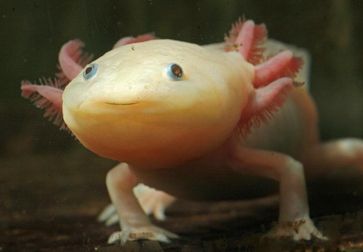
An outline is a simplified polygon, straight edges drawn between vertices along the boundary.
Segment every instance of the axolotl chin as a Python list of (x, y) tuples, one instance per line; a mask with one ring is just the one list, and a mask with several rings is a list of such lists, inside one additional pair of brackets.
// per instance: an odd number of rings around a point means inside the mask
[[(358, 139), (344, 139), (321, 144), (317, 132), (317, 118), (315, 106), (303, 83), (294, 79), (302, 65), (302, 60), (286, 49), (268, 58), (263, 56), (264, 44), (267, 34), (265, 25), (256, 25), (252, 20), (242, 20), (233, 25), (224, 44), (201, 46), (181, 41), (158, 39), (151, 34), (123, 38), (116, 43), (115, 48), (92, 62), (90, 55), (82, 53), (83, 42), (72, 40), (64, 45), (59, 54), (60, 71), (54, 79), (41, 79), (42, 85), (35, 85), (26, 80), (22, 84), (22, 94), (35, 102), (37, 106), (46, 109), (46, 116), (63, 128), (68, 128), (84, 146), (101, 156), (122, 162), (108, 172), (106, 183), (113, 205), (104, 211), (100, 218), (105, 221), (119, 220), (121, 231), (115, 232), (109, 239), (110, 243), (139, 239), (151, 239), (165, 242), (178, 236), (153, 224), (146, 214), (153, 213), (157, 219), (164, 219), (164, 210), (177, 198), (197, 200), (222, 200), (256, 196), (256, 186), (263, 180), (273, 180), (279, 183), (280, 204), (278, 224), (269, 232), (270, 237), (289, 236), (296, 240), (316, 238), (327, 239), (310, 220), (305, 181), (305, 174), (309, 177), (324, 173), (323, 168), (337, 169), (349, 165), (363, 169), (363, 142)], [(145, 197), (154, 199), (146, 202)], [(265, 194), (272, 188), (267, 188)]]

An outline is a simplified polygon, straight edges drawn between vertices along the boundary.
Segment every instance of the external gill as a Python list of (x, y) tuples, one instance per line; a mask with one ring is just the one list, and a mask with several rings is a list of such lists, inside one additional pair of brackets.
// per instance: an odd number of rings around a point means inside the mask
[(66, 129), (67, 128), (63, 120), (62, 113), (62, 96), (63, 90), (59, 86), (59, 79), (50, 80), (52, 79), (40, 79), (39, 81), (41, 85), (36, 85), (26, 80), (21, 82), (21, 93), (23, 97), (28, 99), (32, 101), (38, 109), (39, 108), (45, 110), (44, 117), (48, 119), (58, 126), (62, 129)]
[(239, 19), (235, 24), (233, 24), (228, 36), (225, 39), (225, 50), (230, 51), (234, 50), (239, 52), (244, 59), (255, 66), (254, 77), (252, 83), (255, 89), (250, 98), (247, 106), (243, 108), (239, 124), (240, 132), (245, 135), (249, 132), (252, 127), (257, 127), (262, 123), (267, 121), (284, 103), (286, 98), (291, 90), (295, 87), (301, 86), (304, 83), (295, 82), (294, 80), (303, 63), (302, 59), (293, 55), (292, 51), (285, 50), (277, 54), (266, 59), (264, 57), (264, 49), (263, 44), (266, 40), (267, 36), (267, 31), (264, 24), (257, 25), (251, 20), (243, 20)]
[(71, 40), (62, 47), (59, 54), (59, 64), (58, 66), (59, 72), (55, 74), (55, 78), (39, 78), (39, 84), (24, 80), (21, 83), (21, 89), (23, 97), (31, 100), (35, 105), (35, 106), (44, 110), (44, 116), (62, 129), (68, 129), (64, 122), (62, 112), (62, 97), (63, 91), (70, 81), (77, 76), (80, 71), (92, 60), (92, 55), (83, 52), (82, 49), (84, 45), (80, 40)]

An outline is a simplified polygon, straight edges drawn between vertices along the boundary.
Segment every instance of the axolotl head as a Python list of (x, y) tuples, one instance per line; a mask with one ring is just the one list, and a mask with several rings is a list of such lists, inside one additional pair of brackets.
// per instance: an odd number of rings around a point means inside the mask
[(201, 156), (223, 144), (231, 135), (237, 125), (251, 90), (252, 71), (250, 65), (243, 60), (238, 53), (212, 49), (188, 43), (170, 40), (153, 40), (119, 47), (107, 53), (90, 64), (67, 86), (63, 94), (63, 112), (65, 123), (80, 141), (89, 149), (102, 156), (140, 166), (159, 167), (177, 164)]

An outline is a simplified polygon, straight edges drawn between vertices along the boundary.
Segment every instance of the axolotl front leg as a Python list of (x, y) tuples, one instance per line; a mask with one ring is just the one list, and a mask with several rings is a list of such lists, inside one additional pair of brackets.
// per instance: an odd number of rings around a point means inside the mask
[(147, 239), (168, 242), (170, 238), (177, 238), (177, 235), (163, 229), (155, 226), (152, 224), (142, 208), (133, 191), (134, 187), (139, 183), (137, 178), (126, 163), (121, 163), (108, 172), (106, 182), (109, 194), (114, 206), (116, 209), (119, 216), (121, 231), (116, 232), (111, 235), (108, 241), (109, 243), (113, 243), (119, 241), (123, 244), (128, 240)]
[(313, 237), (325, 239), (315, 226), (309, 216), (309, 210), (307, 198), (305, 181), (303, 165), (289, 156), (284, 154), (275, 152), (241, 147), (237, 142), (232, 149), (231, 162), (231, 166), (239, 172), (244, 173), (271, 178), (279, 182), (280, 186), (280, 198), (279, 221), (278, 225), (274, 227), (268, 235), (270, 237), (291, 237), (295, 240), (300, 240), (302, 239), (309, 240)]
[[(240, 136), (238, 136), (230, 142), (230, 164), (233, 169), (243, 174), (250, 174), (270, 178), (279, 182), (280, 186), (280, 198), (279, 223), (269, 234), (270, 237), (291, 237), (295, 240), (299, 240), (304, 239), (309, 240), (313, 237), (321, 239), (326, 239), (315, 226), (310, 218), (305, 181), (304, 170), (302, 163), (285, 154), (272, 151), (251, 148), (243, 145), (240, 140)], [(256, 66), (253, 83), (255, 87), (255, 95), (250, 99), (249, 104), (244, 110), (241, 119), (243, 125), (249, 125), (248, 120), (256, 116), (258, 121), (265, 118), (258, 118), (263, 113), (281, 105), (281, 96), (292, 88), (293, 84), (293, 79), (301, 64), (300, 60), (294, 57), (290, 51), (283, 51), (263, 63)], [(246, 60), (252, 62), (259, 58), (253, 57), (252, 49), (257, 37), (263, 37), (264, 27), (260, 25), (256, 26), (253, 21), (247, 21), (242, 23), (238, 23), (232, 29), (229, 42), (235, 45), (243, 45), (237, 48)]]

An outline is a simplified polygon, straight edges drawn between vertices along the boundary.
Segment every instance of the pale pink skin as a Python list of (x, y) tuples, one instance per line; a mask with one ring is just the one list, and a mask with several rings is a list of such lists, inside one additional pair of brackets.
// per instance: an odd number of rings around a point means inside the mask
[[(323, 235), (316, 229), (310, 218), (305, 185), (304, 171), (303, 167), (314, 167), (316, 170), (306, 170), (308, 176), (323, 173), (320, 167), (337, 169), (349, 165), (354, 165), (363, 170), (363, 141), (356, 139), (344, 139), (325, 144), (319, 144), (316, 127), (315, 108), (308, 95), (294, 90), (294, 83), (293, 79), (301, 64), (301, 60), (293, 56), (290, 51), (286, 50), (255, 66), (255, 73), (253, 82), (255, 89), (255, 95), (251, 97), (241, 116), (241, 122), (244, 138), (248, 138), (250, 124), (252, 120), (259, 120), (263, 123), (276, 110), (282, 106), (288, 93), (302, 105), (306, 120), (305, 125), (313, 133), (309, 133), (308, 145), (300, 155), (299, 161), (286, 154), (272, 151), (241, 146), (233, 136), (223, 147), (201, 159), (190, 163), (190, 167), (205, 166), (205, 162), (220, 162), (219, 157), (228, 158), (228, 163), (234, 170), (243, 174), (254, 175), (275, 179), (280, 183), (280, 204), (279, 225), (269, 234), (273, 237), (290, 236), (297, 240), (315, 237), (324, 239)], [(176, 199), (172, 196), (162, 191), (156, 191), (149, 188), (133, 193), (133, 189), (140, 183), (139, 178), (148, 181), (147, 177), (142, 170), (137, 170), (125, 163), (121, 163), (108, 172), (106, 181), (109, 193), (114, 206), (105, 210), (100, 219), (110, 224), (119, 219), (122, 231), (112, 234), (108, 242), (125, 241), (135, 239), (152, 239), (166, 242), (178, 236), (153, 225), (145, 213), (152, 213), (160, 219), (164, 219), (164, 209)], [(90, 62), (90, 57), (82, 55), (82, 42), (74, 40), (65, 44), (60, 51), (59, 58), (61, 72), (57, 74), (57, 79), (53, 81), (47, 80), (44, 86), (35, 85), (25, 81), (21, 87), (23, 96), (33, 99), (37, 106), (46, 109), (45, 117), (50, 117), (56, 124), (63, 126), (60, 120), (62, 99), (62, 90), (67, 83), (80, 73), (86, 64)], [(259, 43), (266, 37), (266, 31), (264, 25), (255, 25), (253, 21), (248, 20), (244, 22), (237, 22), (232, 28), (227, 44), (230, 48), (225, 50), (238, 50), (243, 58), (252, 63), (257, 63), (261, 62)], [(150, 40), (154, 38), (150, 33), (133, 38), (131, 37), (121, 38), (114, 47)], [(148, 196), (156, 200), (151, 203), (147, 200)], [(150, 178), (151, 184), (154, 178)]]

